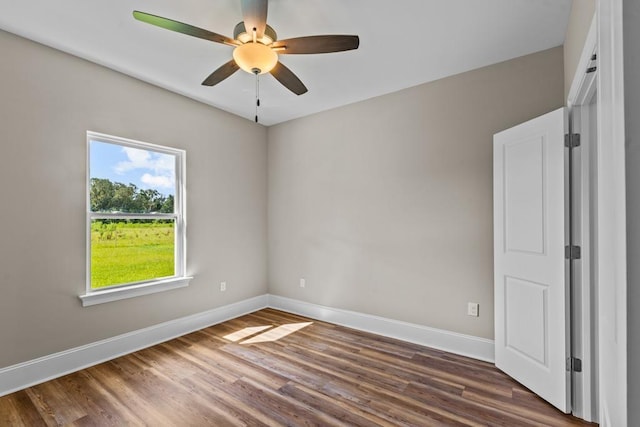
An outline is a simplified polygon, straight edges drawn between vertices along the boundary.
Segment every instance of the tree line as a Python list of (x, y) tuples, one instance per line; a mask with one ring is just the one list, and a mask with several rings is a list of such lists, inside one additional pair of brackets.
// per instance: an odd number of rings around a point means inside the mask
[(108, 179), (98, 178), (91, 178), (90, 183), (90, 204), (92, 212), (112, 212), (135, 213), (174, 213), (174, 196), (170, 195), (166, 196), (154, 189), (140, 189), (136, 185), (131, 183), (127, 185), (117, 182), (113, 182)]

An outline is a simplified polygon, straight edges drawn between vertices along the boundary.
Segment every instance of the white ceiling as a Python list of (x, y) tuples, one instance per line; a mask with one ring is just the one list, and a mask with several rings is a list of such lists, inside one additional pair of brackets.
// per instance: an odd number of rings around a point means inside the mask
[[(318, 34), (356, 34), (360, 36), (360, 48), (355, 51), (318, 55), (281, 55), (279, 59), (305, 83), (310, 91), (302, 96), (293, 95), (268, 74), (260, 78), (261, 103), (260, 120), (266, 126), (388, 93), (563, 44), (572, 0), (270, 0), (268, 22), (277, 31), (279, 39)], [(159, 28), (134, 20), (132, 10), (138, 10), (170, 18), (232, 37), (234, 25), (242, 20), (240, 0), (18, 0), (0, 0), (0, 28), (92, 61), (246, 118), (253, 120), (255, 109), (255, 77), (241, 70), (215, 87), (205, 87), (200, 84), (214, 69), (231, 59), (232, 48)]]

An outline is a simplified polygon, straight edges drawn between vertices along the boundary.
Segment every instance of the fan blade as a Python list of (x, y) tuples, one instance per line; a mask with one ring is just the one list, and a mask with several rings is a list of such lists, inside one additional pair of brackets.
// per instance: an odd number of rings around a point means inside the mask
[(268, 7), (268, 0), (242, 0), (241, 3), (245, 28), (248, 34), (252, 34), (253, 28), (256, 28), (256, 36), (259, 40), (263, 36), (266, 26)]
[(203, 39), (233, 46), (237, 46), (238, 42), (225, 36), (203, 29), (166, 18), (138, 11), (134, 11), (133, 14), (134, 18), (140, 21), (166, 29)]
[(297, 95), (301, 95), (307, 92), (308, 90), (298, 77), (289, 69), (280, 62), (278, 62), (274, 68), (270, 72), (281, 84)]
[(202, 83), (202, 85), (209, 86), (213, 86), (219, 83), (227, 78), (237, 71), (239, 67), (233, 58), (232, 60), (226, 63), (217, 69), (206, 78)]
[(278, 54), (311, 54), (328, 53), (352, 50), (359, 48), (359, 37), (356, 35), (321, 35), (317, 36), (308, 36), (276, 41), (269, 46), (277, 51)]

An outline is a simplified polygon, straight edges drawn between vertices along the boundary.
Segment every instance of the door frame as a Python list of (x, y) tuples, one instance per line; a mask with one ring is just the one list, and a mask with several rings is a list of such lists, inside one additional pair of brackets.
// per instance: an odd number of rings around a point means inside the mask
[(591, 221), (595, 220), (592, 210), (592, 201), (596, 188), (591, 187), (591, 175), (598, 172), (593, 167), (594, 144), (598, 137), (590, 133), (590, 125), (593, 118), (590, 114), (592, 101), (597, 92), (597, 71), (586, 72), (598, 62), (592, 58), (597, 54), (597, 21), (594, 15), (583, 49), (567, 100), (569, 111), (570, 132), (581, 134), (581, 146), (573, 150), (574, 171), (573, 212), (568, 213), (574, 217), (570, 223), (573, 228), (574, 244), (581, 246), (581, 258), (568, 268), (573, 268), (571, 292), (572, 308), (571, 335), (573, 355), (582, 361), (582, 369), (580, 373), (572, 372), (572, 414), (588, 421), (598, 421), (598, 398), (597, 385), (598, 369), (597, 344), (598, 340), (596, 303), (597, 281), (592, 272), (592, 263), (597, 263), (597, 254), (592, 246)]
[(597, 383), (599, 424), (604, 427), (613, 426), (627, 427), (628, 423), (627, 382), (627, 294), (626, 255), (625, 139), (622, 12), (623, 8), (622, 0), (597, 0), (595, 16), (567, 100), (569, 107), (578, 106), (587, 100), (587, 81), (584, 72), (593, 51), (597, 51), (597, 78), (591, 83), (596, 85), (598, 99), (597, 110), (597, 170), (590, 172), (596, 174), (597, 213), (596, 246), (594, 252), (597, 263), (597, 273), (595, 279), (598, 285), (596, 294), (590, 300), (598, 307), (597, 314), (589, 307), (580, 306), (583, 310), (596, 316), (593, 329), (587, 338), (593, 343), (597, 342), (596, 358), (598, 375), (591, 380)]
[(602, 427), (617, 426), (624, 427), (628, 426), (627, 363), (627, 293), (626, 210), (625, 133), (623, 28), (623, 0), (597, 0), (598, 32), (598, 173), (598, 249), (598, 313), (599, 343), (598, 347), (599, 367), (599, 391), (600, 423)]

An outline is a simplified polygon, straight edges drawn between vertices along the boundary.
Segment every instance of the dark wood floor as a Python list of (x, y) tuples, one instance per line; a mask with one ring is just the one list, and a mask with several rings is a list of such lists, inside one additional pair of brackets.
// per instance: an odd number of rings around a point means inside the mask
[(266, 309), (0, 398), (0, 426), (41, 426), (70, 425), (74, 426), (123, 425), (175, 426), (278, 425), (351, 426), (398, 425), (421, 426), (562, 426), (591, 425), (559, 412), (487, 363), (269, 309)]

